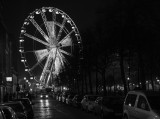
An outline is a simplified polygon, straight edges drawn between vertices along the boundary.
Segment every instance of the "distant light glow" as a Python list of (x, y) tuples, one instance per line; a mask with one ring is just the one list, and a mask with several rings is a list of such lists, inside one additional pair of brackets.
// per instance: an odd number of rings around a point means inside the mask
[(39, 14), (40, 14), (40, 11), (39, 10), (34, 13)]
[(71, 21), (69, 20), (66, 21), (69, 23), (71, 23)]
[(127, 76), (127, 80), (130, 80), (129, 76), (128, 78)]
[(46, 8), (45, 10), (43, 7), (42, 12), (46, 12)]
[(25, 51), (21, 49), (18, 51), (21, 52), (21, 53)]
[(21, 33), (25, 33), (26, 31), (22, 29), (21, 32)]
[(32, 15), (29, 17), (32, 19), (35, 17)]
[(6, 81), (11, 82), (12, 82), (12, 77), (6, 77)]
[(50, 8), (49, 11), (50, 12), (52, 12), (54, 10)]
[(24, 40), (22, 39), (20, 40), (18, 41), (20, 42), (24, 42)]
[(26, 60), (25, 59), (21, 59), (21, 62), (26, 62)]
[(31, 80), (35, 78), (31, 77), (30, 77)]

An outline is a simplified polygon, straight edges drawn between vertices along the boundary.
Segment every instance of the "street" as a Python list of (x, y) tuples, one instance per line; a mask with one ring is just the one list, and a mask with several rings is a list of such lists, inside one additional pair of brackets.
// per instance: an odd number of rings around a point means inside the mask
[(99, 118), (94, 115), (95, 114), (85, 112), (80, 109), (75, 108), (69, 105), (64, 104), (61, 102), (56, 101), (58, 100), (52, 99), (37, 99), (35, 100), (34, 101), (33, 109), (34, 111), (34, 115), (35, 113), (34, 119), (97, 119)]

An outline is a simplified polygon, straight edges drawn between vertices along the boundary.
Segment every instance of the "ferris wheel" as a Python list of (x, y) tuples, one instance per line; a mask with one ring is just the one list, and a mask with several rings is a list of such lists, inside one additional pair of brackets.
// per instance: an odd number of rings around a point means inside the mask
[(25, 71), (28, 71), (30, 75), (36, 76), (38, 77), (38, 81), (45, 86), (49, 86), (53, 82), (55, 77), (59, 75), (60, 73), (65, 71), (69, 69), (76, 70), (78, 70), (80, 60), (82, 59), (82, 49), (83, 51), (81, 37), (79, 33), (78, 29), (73, 21), (66, 13), (59, 9), (52, 7), (42, 7), (41, 9), (37, 9), (31, 13), (30, 14), (24, 21), (23, 25), (21, 29), (19, 41), (20, 45), (21, 62), (23, 62), (25, 67)]

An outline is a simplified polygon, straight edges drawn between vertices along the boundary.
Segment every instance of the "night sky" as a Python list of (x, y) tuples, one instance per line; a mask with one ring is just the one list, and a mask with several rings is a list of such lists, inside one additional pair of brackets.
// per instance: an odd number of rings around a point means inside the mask
[(96, 18), (96, 14), (97, 8), (105, 7), (104, 6), (105, 0), (77, 0), (79, 1), (75, 0), (22, 0), (10, 1), (4, 0), (5, 7), (4, 10), (4, 20), (9, 31), (10, 32), (14, 34), (15, 34), (15, 36), (19, 35), (20, 29), (20, 28), (22, 25), (25, 18), (32, 12), (36, 9), (38, 9), (44, 7), (54, 7), (59, 9), (63, 11), (70, 16), (80, 30), (82, 29), (82, 30), (88, 27), (93, 25)]

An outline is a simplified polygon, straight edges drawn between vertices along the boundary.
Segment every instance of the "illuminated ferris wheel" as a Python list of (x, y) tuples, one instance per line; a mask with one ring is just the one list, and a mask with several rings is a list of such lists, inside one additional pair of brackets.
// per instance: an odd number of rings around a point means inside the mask
[(69, 16), (64, 12), (63, 11), (53, 7), (42, 7), (41, 9), (37, 9), (31, 13), (30, 14), (25, 20), (21, 29), (19, 43), (20, 41), (20, 44), (21, 62), (23, 62), (25, 67), (25, 70), (29, 72), (29, 74), (35, 76), (39, 77), (38, 81), (45, 86), (49, 86), (53, 81), (55, 77), (59, 75), (60, 73), (69, 69), (76, 70), (78, 71), (79, 63), (82, 58), (82, 44), (81, 37), (79, 33), (78, 29), (75, 24)]

